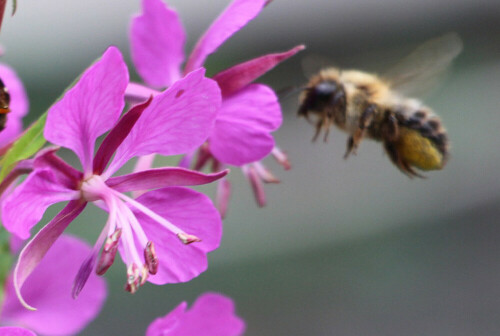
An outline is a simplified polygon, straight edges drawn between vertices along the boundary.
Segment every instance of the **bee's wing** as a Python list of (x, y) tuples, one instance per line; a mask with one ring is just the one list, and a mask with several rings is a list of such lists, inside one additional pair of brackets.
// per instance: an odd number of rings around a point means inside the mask
[(317, 74), (323, 69), (335, 66), (334, 62), (328, 57), (323, 55), (317, 54), (308, 54), (302, 58), (301, 63), (302, 69), (304, 74), (306, 78), (310, 78), (312, 76)]
[(430, 40), (424, 43), (404, 59), (398, 63), (391, 69), (385, 73), (384, 77), (390, 84), (393, 89), (405, 95), (417, 95), (431, 90), (444, 76), (446, 70), (453, 60), (463, 50), (463, 44), (461, 39), (457, 33), (448, 33), (439, 37)]

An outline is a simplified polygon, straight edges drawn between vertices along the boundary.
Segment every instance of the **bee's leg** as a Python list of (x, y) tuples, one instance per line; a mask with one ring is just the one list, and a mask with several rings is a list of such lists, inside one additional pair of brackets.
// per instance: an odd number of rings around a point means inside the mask
[(316, 129), (315, 135), (313, 137), (312, 142), (315, 142), (319, 136), (320, 133), (323, 126), (324, 121), (321, 119), (319, 120), (318, 120), (315, 127)]
[(371, 124), (374, 116), (377, 110), (377, 106), (374, 104), (369, 104), (365, 109), (362, 115), (361, 115), (358, 127), (352, 135), (348, 139), (346, 152), (343, 159), (347, 159), (351, 153), (356, 154), (356, 151), (363, 137), (366, 130)]
[(324, 138), (323, 139), (326, 144), (328, 137), (330, 129), (330, 128), (328, 125), (325, 130)]
[(388, 141), (384, 141), (384, 147), (391, 160), (396, 167), (402, 172), (410, 178), (417, 177), (422, 178), (426, 177), (418, 173), (406, 162), (402, 160), (397, 150), (395, 142)]
[(382, 136), (384, 140), (384, 147), (386, 151), (394, 165), (410, 178), (417, 177), (424, 178), (426, 177), (416, 172), (407, 162), (403, 160), (399, 154), (396, 141), (397, 141), (399, 131), (399, 127), (396, 118), (393, 113), (386, 113), (382, 127)]
[(352, 151), (355, 155), (356, 153), (357, 152), (353, 151), (354, 145), (354, 141), (352, 136), (349, 136), (347, 142), (347, 146), (346, 153), (344, 155), (344, 159), (347, 159), (348, 157), (351, 153)]
[(389, 111), (386, 111), (381, 129), (382, 137), (384, 140), (392, 142), (397, 140), (399, 133), (399, 128), (397, 119), (393, 112)]

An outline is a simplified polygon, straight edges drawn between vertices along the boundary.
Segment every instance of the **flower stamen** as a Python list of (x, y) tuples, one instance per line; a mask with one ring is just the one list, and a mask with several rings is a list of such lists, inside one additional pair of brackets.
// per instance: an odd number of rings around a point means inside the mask
[(279, 147), (274, 147), (271, 153), (278, 163), (282, 165), (285, 170), (287, 170), (291, 169), (291, 165), (287, 156)]
[(159, 260), (156, 253), (153, 241), (149, 241), (146, 246), (144, 250), (144, 257), (147, 268), (149, 273), (153, 275), (157, 273), (159, 265)]
[(115, 257), (118, 250), (118, 244), (122, 233), (122, 229), (117, 228), (114, 233), (107, 238), (100, 256), (96, 269), (96, 273), (99, 275), (104, 275), (114, 262)]
[(184, 233), (178, 233), (177, 236), (181, 241), (183, 243), (187, 245), (196, 242), (201, 242), (202, 240), (196, 236)]

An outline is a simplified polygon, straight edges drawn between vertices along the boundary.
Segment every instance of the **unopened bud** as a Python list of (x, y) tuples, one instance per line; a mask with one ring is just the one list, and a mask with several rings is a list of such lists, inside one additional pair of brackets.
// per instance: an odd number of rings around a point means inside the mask
[(154, 245), (152, 241), (149, 241), (146, 246), (144, 250), (144, 256), (146, 265), (149, 273), (153, 275), (157, 273), (159, 265), (159, 260), (155, 251), (155, 249)]
[(181, 233), (177, 234), (178, 237), (182, 242), (183, 243), (187, 245), (195, 242), (201, 242), (201, 239), (193, 235), (188, 234), (184, 233)]

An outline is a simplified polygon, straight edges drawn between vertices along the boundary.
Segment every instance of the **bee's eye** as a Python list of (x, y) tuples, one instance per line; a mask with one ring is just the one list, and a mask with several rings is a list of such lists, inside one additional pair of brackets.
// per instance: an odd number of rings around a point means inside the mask
[(315, 94), (318, 99), (329, 99), (331, 98), (333, 93), (338, 90), (337, 89), (338, 87), (336, 83), (331, 81), (326, 81), (319, 83), (315, 88)]

